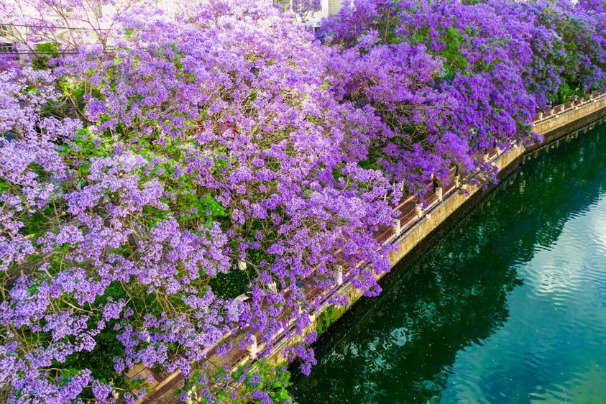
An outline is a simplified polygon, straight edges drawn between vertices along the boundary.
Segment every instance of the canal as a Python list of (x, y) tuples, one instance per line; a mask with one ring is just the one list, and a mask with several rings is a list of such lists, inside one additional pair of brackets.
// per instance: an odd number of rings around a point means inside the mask
[(318, 362), (308, 378), (294, 372), (292, 393), (298, 403), (402, 403), (417, 402), (472, 403), (525, 403), (534, 401), (599, 403), (606, 401), (606, 130), (601, 127), (525, 163), (494, 190), (438, 243), (415, 262), (402, 262), (383, 282), (384, 291), (380, 297), (363, 299), (314, 345)]

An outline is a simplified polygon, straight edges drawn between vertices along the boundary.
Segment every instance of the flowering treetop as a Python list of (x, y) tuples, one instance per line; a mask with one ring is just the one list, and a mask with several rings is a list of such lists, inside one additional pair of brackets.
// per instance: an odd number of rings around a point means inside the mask
[[(219, 354), (230, 351), (225, 334), (246, 329), (245, 345), (255, 336), (271, 347), (273, 336), (293, 321), (302, 334), (320, 301), (304, 298), (310, 290), (334, 288), (339, 265), (353, 268), (346, 276), (370, 296), (380, 291), (373, 274), (388, 270), (387, 249), (373, 239), (373, 231), (392, 222), (391, 209), (405, 194), (419, 193), (428, 178), (458, 164), (473, 182), (492, 176), (492, 169), (476, 156), (491, 147), (534, 140), (529, 124), (537, 108), (604, 87), (604, 10), (599, 3), (481, 3), (414, 1), (359, 1), (322, 26), (319, 39), (267, 0), (211, 0), (170, 15), (144, 2), (112, 2), (115, 12), (100, 13), (94, 1), (22, 0), (0, 6), (0, 21), (29, 28), (19, 48), (33, 55), (18, 62), (2, 60), (0, 71), (0, 325), (0, 393), (6, 402), (131, 401), (144, 392), (144, 382), (127, 381), (123, 376), (138, 363), (159, 371), (181, 370), (188, 377), (189, 389), (202, 399), (237, 399), (241, 391), (215, 388), (243, 380), (211, 381), (218, 370), (201, 366), (211, 347)], [(315, 359), (306, 346), (313, 337), (294, 349), (307, 371)], [(276, 399), (261, 381), (251, 378), (255, 399)], [(233, 298), (248, 290), (252, 299), (246, 304)], [(579, 59), (591, 68), (576, 66)]]

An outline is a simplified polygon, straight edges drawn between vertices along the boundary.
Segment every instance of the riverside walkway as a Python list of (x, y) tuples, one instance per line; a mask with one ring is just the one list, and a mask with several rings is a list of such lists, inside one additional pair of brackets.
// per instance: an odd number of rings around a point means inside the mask
[[(400, 260), (419, 242), (430, 233), (454, 211), (460, 207), (468, 197), (480, 190), (480, 186), (463, 184), (456, 168), (452, 168), (448, 176), (436, 182), (428, 183), (424, 193), (404, 198), (393, 210), (394, 225), (379, 228), (374, 234), (375, 239), (382, 245), (398, 245), (398, 249), (389, 255), (392, 266)], [(273, 335), (272, 348), (266, 353), (266, 344), (259, 343), (261, 335), (248, 328), (242, 329), (233, 334), (226, 334), (223, 339), (232, 338), (233, 348), (225, 355), (219, 355), (214, 347), (207, 349), (205, 362), (235, 370), (240, 366), (256, 359), (261, 352), (275, 362), (280, 362), (283, 349), (299, 340), (301, 336), (293, 336), (294, 320), (288, 327)], [(574, 123), (589, 119), (603, 119), (602, 113), (606, 108), (606, 94), (592, 94), (588, 99), (571, 102), (557, 106), (550, 110), (539, 113), (532, 122), (535, 131), (544, 135), (563, 129), (572, 131), (566, 134), (569, 139), (592, 128), (595, 123), (591, 122), (579, 128), (569, 128)], [(185, 381), (180, 371), (169, 374), (156, 373), (140, 364), (128, 373), (128, 378), (147, 378), (153, 391), (138, 402), (145, 403), (171, 403), (177, 401), (177, 390), (184, 386)], [(323, 290), (319, 288), (310, 288), (306, 293), (306, 300), (316, 302), (318, 309), (310, 315), (313, 323), (330, 306), (330, 302), (336, 296), (349, 296), (351, 303), (360, 298), (362, 294), (349, 282), (348, 275), (353, 267), (365, 265), (362, 261), (353, 266), (349, 266), (344, 263), (336, 269), (338, 287), (332, 290)], [(492, 147), (486, 154), (475, 156), (486, 163), (494, 165), (501, 171), (526, 153), (546, 146), (551, 142), (559, 142), (563, 134), (557, 134), (552, 138), (546, 138), (544, 143), (527, 149), (523, 146), (511, 146), (504, 150)], [(240, 347), (240, 343), (247, 339), (250, 332), (254, 335), (254, 342), (245, 348)], [(280, 315), (285, 319), (291, 313), (285, 311)], [(429, 227), (434, 211), (437, 217)], [(384, 274), (376, 275), (379, 280)], [(286, 288), (283, 293), (290, 293)]]

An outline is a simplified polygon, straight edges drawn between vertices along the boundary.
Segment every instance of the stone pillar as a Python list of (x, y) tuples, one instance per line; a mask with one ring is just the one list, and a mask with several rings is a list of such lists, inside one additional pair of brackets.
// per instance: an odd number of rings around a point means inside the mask
[(329, 0), (321, 0), (321, 16), (322, 18), (326, 18), (329, 17)]
[(343, 268), (341, 265), (337, 265), (336, 270), (336, 281), (338, 286), (341, 286), (343, 283)]
[(460, 185), (460, 175), (455, 175), (454, 178), (454, 185), (457, 189)]
[(442, 202), (443, 200), (443, 189), (442, 187), (438, 187), (436, 190), (437, 197), (439, 202)]
[(257, 356), (258, 350), (258, 346), (257, 339), (255, 335), (253, 335), (251, 339), (252, 341), (250, 345), (249, 345), (247, 349), (250, 357), (252, 358), (250, 359), (255, 359)]
[(401, 229), (400, 218), (396, 218), (395, 220), (394, 218), (394, 232), (396, 236), (399, 236), (401, 232)]
[(278, 292), (276, 283), (274, 282), (269, 282), (271, 283), (267, 283), (267, 286), (270, 291), (274, 293), (276, 293)]
[(415, 206), (416, 214), (417, 212), (417, 217), (420, 218), (423, 216), (423, 203), (421, 202)]

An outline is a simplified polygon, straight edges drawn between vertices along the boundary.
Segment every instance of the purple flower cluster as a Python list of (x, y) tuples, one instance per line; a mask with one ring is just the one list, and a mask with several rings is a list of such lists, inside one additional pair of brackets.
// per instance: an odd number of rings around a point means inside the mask
[[(92, 10), (88, 1), (19, 0), (26, 8), (0, 7), (0, 17), (16, 24), (33, 25), (31, 42), (52, 41), (59, 51), (40, 69), (39, 56), (0, 65), (0, 398), (8, 402), (62, 402), (95, 397), (99, 402), (132, 401), (142, 386), (124, 381), (124, 375), (139, 364), (169, 372), (178, 370), (199, 385), (185, 393), (213, 400), (211, 368), (203, 365), (210, 352), (227, 355), (232, 345), (223, 342), (225, 334), (247, 331), (233, 346), (263, 345), (262, 357), (272, 346), (274, 336), (294, 324), (295, 333), (304, 333), (321, 301), (316, 292), (334, 288), (340, 281), (339, 267), (349, 268), (344, 277), (370, 296), (381, 292), (373, 274), (389, 271), (388, 250), (372, 237), (379, 228), (392, 225), (392, 207), (406, 194), (419, 193), (432, 174), (443, 176), (456, 163), (471, 182), (483, 180), (494, 174), (481, 157), (489, 148), (534, 140), (529, 123), (537, 110), (604, 87), (606, 14), (601, 2), (492, 2), (359, 0), (322, 24), (319, 39), (268, 0), (212, 0), (170, 16), (142, 2), (105, 15)], [(119, 354), (106, 359), (113, 365), (114, 380), (98, 376), (99, 369), (77, 362), (78, 354), (95, 350), (108, 333), (119, 346)], [(251, 297), (246, 303), (233, 299), (219, 280), (245, 278)], [(305, 372), (313, 365), (312, 334), (291, 351), (303, 359)], [(64, 42), (57, 34), (58, 24), (80, 23)], [(256, 391), (251, 398), (270, 400), (270, 392)], [(296, 2), (304, 10), (316, 7), (317, 1)]]
[(493, 147), (507, 148), (513, 143), (535, 140), (528, 124), (536, 112), (603, 88), (605, 82), (604, 8), (600, 2), (582, 2), (576, 7), (566, 0), (554, 1), (421, 1), (358, 0), (347, 6), (336, 16), (326, 21), (319, 31), (319, 36), (326, 45), (337, 49), (337, 56), (333, 56), (331, 65), (336, 77), (335, 92), (343, 101), (374, 109), (385, 128), (366, 134), (366, 148), (373, 152), (366, 163), (380, 167), (392, 180), (401, 181), (408, 192), (415, 193), (431, 174), (442, 174), (453, 162), (471, 174), (468, 178), (472, 181), (492, 176), (492, 170), (475, 157)]

